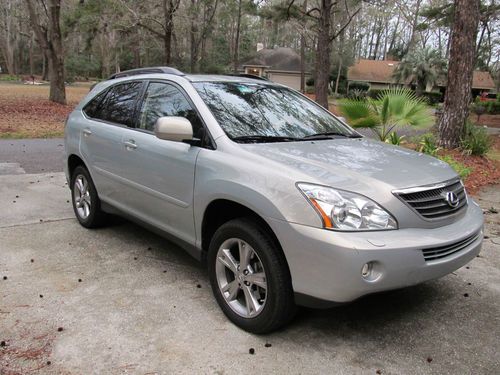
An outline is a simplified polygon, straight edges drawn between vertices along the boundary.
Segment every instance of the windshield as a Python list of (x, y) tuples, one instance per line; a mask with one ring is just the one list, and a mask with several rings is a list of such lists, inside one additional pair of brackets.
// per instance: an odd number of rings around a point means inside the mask
[(199, 82), (193, 84), (196, 89), (228, 136), (234, 140), (245, 139), (258, 139), (263, 142), (275, 139), (282, 141), (292, 141), (318, 135), (330, 135), (352, 137), (359, 135), (342, 123), (320, 106), (308, 100), (296, 92), (286, 88), (255, 83), (211, 82)]

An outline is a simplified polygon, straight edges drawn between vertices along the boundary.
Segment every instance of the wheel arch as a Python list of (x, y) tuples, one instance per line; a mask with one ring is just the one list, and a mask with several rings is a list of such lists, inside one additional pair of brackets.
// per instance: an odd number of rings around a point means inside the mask
[(215, 232), (220, 226), (229, 221), (238, 218), (247, 217), (251, 218), (263, 228), (271, 237), (276, 246), (284, 255), (281, 245), (273, 229), (263, 217), (253, 210), (242, 204), (229, 199), (224, 199), (215, 199), (208, 204), (204, 212), (203, 217), (201, 231), (201, 246), (203, 254), (202, 257), (205, 258), (212, 238)]
[(73, 173), (73, 172), (76, 168), (77, 167), (81, 165), (85, 167), (88, 171), (89, 170), (82, 158), (75, 154), (70, 154), (67, 160), (68, 175), (71, 180)]

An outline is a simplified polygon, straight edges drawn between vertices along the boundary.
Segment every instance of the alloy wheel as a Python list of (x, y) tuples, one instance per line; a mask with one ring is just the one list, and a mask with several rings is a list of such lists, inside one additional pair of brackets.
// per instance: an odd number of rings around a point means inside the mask
[(245, 318), (253, 318), (259, 315), (262, 311), (266, 303), (267, 293), (267, 280), (265, 271), (261, 260), (253, 248), (246, 242), (237, 238), (230, 238), (222, 243), (218, 250), (216, 258), (216, 279), (221, 293), (229, 307), (238, 315)]
[(74, 180), (73, 193), (73, 197), (76, 210), (80, 218), (86, 220), (90, 214), (92, 201), (91, 199), (89, 187), (89, 183), (84, 175), (79, 174)]

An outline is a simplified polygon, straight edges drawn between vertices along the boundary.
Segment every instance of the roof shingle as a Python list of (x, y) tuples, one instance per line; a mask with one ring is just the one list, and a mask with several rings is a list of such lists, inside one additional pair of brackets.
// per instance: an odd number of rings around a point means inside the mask
[(250, 66), (261, 66), (269, 68), (271, 70), (300, 72), (300, 57), (292, 48), (282, 47), (272, 49), (263, 49), (257, 52), (256, 55), (242, 64), (243, 67)]
[[(378, 83), (385, 83), (390, 84), (396, 82), (393, 78), (393, 73), (400, 61), (380, 60), (369, 60), (361, 59), (348, 69), (348, 81), (362, 81)], [(486, 89), (490, 90), (495, 88), (494, 82), (489, 72), (485, 71), (474, 71), (473, 76), (473, 82), (472, 87), (476, 89)], [(442, 83), (440, 79), (439, 85), (446, 86), (446, 79), (444, 79)]]

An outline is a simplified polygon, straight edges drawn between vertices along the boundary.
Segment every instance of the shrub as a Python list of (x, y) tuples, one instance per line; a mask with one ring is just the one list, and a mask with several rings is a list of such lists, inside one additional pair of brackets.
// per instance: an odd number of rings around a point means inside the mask
[(351, 90), (356, 90), (365, 91), (365, 92), (369, 90), (370, 86), (368, 83), (364, 82), (363, 82), (354, 81), (349, 83), (349, 94)]
[(478, 113), (475, 111), (484, 111), (481, 113), (486, 113), (494, 115), (496, 114), (500, 114), (500, 102), (498, 101), (479, 101), (477, 100), (472, 104), (470, 109), (475, 113)]
[(500, 102), (496, 101), (489, 101), (487, 105), (487, 110), (489, 114), (500, 114)]
[(361, 90), (357, 89), (352, 89), (354, 90), (350, 90), (348, 96), (346, 96), (350, 99), (365, 99), (366, 97), (366, 91)]
[(425, 97), (430, 105), (434, 105), (439, 103), (443, 101), (443, 96), (441, 92), (423, 92), (421, 97)]
[(442, 155), (444, 156), (439, 156), (439, 159), (449, 164), (455, 171), (460, 177), (461, 179), (465, 180), (472, 172), (472, 168), (468, 167), (456, 160), (451, 156), (449, 155)]
[(467, 123), (464, 130), (464, 134), (461, 140), (461, 147), (464, 152), (468, 154), (473, 155), (483, 156), (488, 152), (491, 147), (492, 143), (491, 139), (484, 128), (478, 127), (468, 122)]
[(405, 137), (405, 135), (399, 136), (398, 136), (396, 132), (391, 132), (385, 142), (388, 143), (395, 145), (400, 145), (403, 140)]
[(314, 84), (315, 82), (313, 77), (311, 77), (306, 80), (306, 85), (309, 86), (314, 86)]
[(470, 109), (471, 112), (477, 115), (477, 119), (479, 122), (479, 117), (487, 111), (487, 110), (486, 106), (481, 105), (480, 102), (474, 102), (476, 103), (471, 104)]
[(370, 89), (367, 93), (367, 95), (371, 98), (375, 99), (385, 90), (383, 89)]
[(419, 146), (420, 145), (418, 150), (423, 153), (433, 156), (437, 156), (437, 153), (440, 149), (437, 144), (437, 141), (434, 135), (430, 133), (427, 133), (422, 136), (419, 142)]
[(306, 90), (305, 90), (307, 94), (313, 94), (315, 93), (315, 89), (314, 86), (306, 86)]
[(15, 75), (4, 74), (0, 74), (0, 81), (10, 82), (19, 81), (19, 77)]
[(100, 66), (98, 62), (92, 61), (87, 58), (79, 56), (69, 56), (65, 59), (66, 79), (67, 82), (73, 82), (77, 79), (85, 79), (91, 76), (97, 76), (101, 74), (100, 70)]

